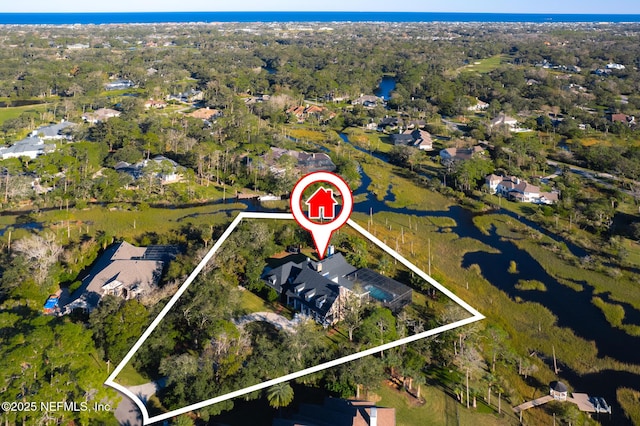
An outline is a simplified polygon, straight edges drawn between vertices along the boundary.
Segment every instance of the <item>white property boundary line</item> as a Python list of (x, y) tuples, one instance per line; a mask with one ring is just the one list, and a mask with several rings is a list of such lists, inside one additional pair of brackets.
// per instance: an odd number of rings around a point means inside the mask
[(150, 418), (145, 405), (138, 396), (125, 387), (115, 382), (116, 378), (146, 340), (168, 313), (221, 246), (243, 219), (279, 219), (294, 220), (293, 215), (289, 213), (269, 213), (241, 212), (232, 222), (222, 235), (189, 276), (167, 304), (106, 380), (105, 385), (112, 387), (132, 399), (141, 411), (144, 425), (150, 424), (249, 393), (320, 371), (395, 347), (431, 336), (484, 319), (483, 315), (410, 262), (352, 220), (348, 220), (348, 224), (412, 271), (435, 287), (454, 301), (471, 314), (471, 317), (408, 337), (404, 338), (327, 362), (293, 373), (210, 399), (159, 415)]

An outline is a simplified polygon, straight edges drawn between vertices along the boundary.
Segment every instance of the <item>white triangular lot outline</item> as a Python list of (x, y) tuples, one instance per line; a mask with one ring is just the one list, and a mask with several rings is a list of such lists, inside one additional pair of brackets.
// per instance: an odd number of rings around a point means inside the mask
[(116, 378), (146, 340), (173, 307), (182, 295), (242, 220), (247, 219), (273, 219), (294, 220), (293, 215), (289, 213), (273, 213), (241, 212), (234, 220), (193, 271), (159, 314), (106, 380), (104, 384), (119, 391), (130, 398), (140, 409), (145, 425), (164, 420), (217, 403), (269, 387), (279, 383), (289, 381), (309, 374), (314, 373), (395, 347), (431, 336), (484, 319), (483, 315), (399, 254), (352, 220), (346, 223), (416, 274), (428, 282), (472, 315), (468, 318), (362, 351), (274, 379), (267, 381), (156, 416), (150, 417), (143, 401), (126, 387), (115, 382)]

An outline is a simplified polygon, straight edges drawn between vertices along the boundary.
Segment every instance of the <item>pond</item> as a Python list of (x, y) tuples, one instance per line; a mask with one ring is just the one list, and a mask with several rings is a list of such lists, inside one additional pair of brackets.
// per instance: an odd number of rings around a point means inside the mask
[(43, 104), (46, 102), (42, 100), (14, 100), (12, 101), (4, 101), (0, 102), (0, 108), (9, 107), (19, 107), (33, 105), (38, 105)]
[(382, 98), (385, 102), (389, 100), (391, 96), (391, 92), (395, 89), (396, 85), (395, 77), (388, 76), (384, 76), (379, 84), (378, 88), (374, 92), (375, 95)]
[(26, 223), (22, 223), (10, 225), (0, 228), (0, 237), (5, 235), (6, 232), (8, 232), (9, 228), (13, 228), (13, 230), (22, 229), (41, 231), (43, 227), (42, 223), (36, 222), (30, 222)]

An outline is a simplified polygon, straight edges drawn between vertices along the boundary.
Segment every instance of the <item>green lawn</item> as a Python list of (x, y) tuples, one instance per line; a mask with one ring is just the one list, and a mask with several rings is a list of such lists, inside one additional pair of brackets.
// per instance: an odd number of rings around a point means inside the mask
[[(513, 419), (495, 414), (482, 413), (484, 405), (480, 404), (477, 409), (470, 408), (469, 410), (464, 406), (438, 388), (429, 386), (422, 386), (421, 395), (426, 402), (420, 406), (415, 400), (405, 392), (393, 389), (386, 384), (382, 384), (380, 388), (375, 393), (381, 398), (376, 405), (383, 407), (394, 407), (396, 411), (396, 425), (401, 426), (424, 426), (473, 425), (494, 426), (515, 424)], [(508, 405), (503, 403), (503, 409), (509, 409)]]
[(46, 110), (48, 104), (41, 104), (37, 105), (32, 105), (16, 107), (8, 107), (0, 108), (0, 125), (9, 119), (15, 118), (19, 116), (24, 112), (33, 111), (41, 112)]
[(242, 310), (246, 313), (265, 312), (274, 312), (276, 311), (261, 298), (255, 294), (248, 290), (244, 290), (241, 294), (241, 301), (240, 306)]
[(504, 55), (496, 55), (491, 57), (475, 61), (464, 67), (459, 71), (466, 72), (477, 72), (483, 74), (489, 73), (499, 67), (503, 62), (506, 56)]
[(150, 382), (150, 379), (140, 374), (131, 364), (132, 363), (127, 363), (123, 369), (118, 375), (117, 378), (118, 378), (117, 382), (122, 385), (127, 386), (135, 386), (144, 384)]

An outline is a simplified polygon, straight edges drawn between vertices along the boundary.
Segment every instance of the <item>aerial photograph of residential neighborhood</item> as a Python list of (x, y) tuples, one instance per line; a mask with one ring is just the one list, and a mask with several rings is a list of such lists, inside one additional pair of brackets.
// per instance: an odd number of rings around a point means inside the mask
[(113, 1), (108, 4), (33, 1), (0, 6), (0, 425), (373, 426), (525, 425), (640, 426), (640, 2), (621, 0), (606, 3), (541, 0), (535, 3), (453, 0), (444, 4), (415, 0), (392, 4), (378, 0), (311, 4), (282, 0), (265, 3), (247, 0), (222, 5), (200, 0), (184, 5), (169, 1)]

